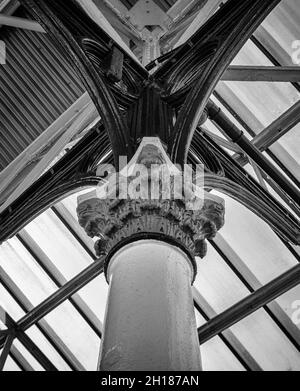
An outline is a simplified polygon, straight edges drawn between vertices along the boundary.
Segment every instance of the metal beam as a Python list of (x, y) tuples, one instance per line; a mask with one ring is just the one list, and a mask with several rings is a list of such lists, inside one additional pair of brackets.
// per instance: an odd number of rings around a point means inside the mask
[[(252, 293), (263, 286), (262, 284), (252, 272), (247, 265), (232, 248), (224, 238), (221, 233), (217, 233), (216, 237), (211, 242), (211, 244), (237, 276)], [(294, 345), (299, 352), (300, 350), (300, 331), (296, 325), (292, 321), (290, 317), (280, 306), (275, 300), (265, 306), (264, 309), (275, 322)]]
[(200, 1), (198, 0), (177, 0), (169, 9), (167, 12), (167, 15), (172, 22), (174, 22), (181, 18), (185, 16), (187, 12), (193, 8)]
[(28, 361), (22, 354), (16, 346), (12, 345), (11, 347), (10, 354), (11, 357), (20, 368), (23, 371), (34, 371), (34, 369), (30, 363)]
[[(291, 180), (298, 187), (297, 177), (293, 176), (298, 174), (296, 170), (293, 174), (291, 170), (295, 165), (291, 156), (279, 145), (272, 145), (281, 137), (299, 123), (300, 119), (300, 101), (298, 101), (279, 117), (257, 135), (243, 123), (243, 126), (252, 137), (251, 143), (262, 152), (266, 150), (270, 156)], [(253, 162), (253, 160), (244, 154), (242, 155), (239, 153), (232, 156), (233, 159), (242, 166), (246, 165), (250, 159), (251, 164), (255, 164), (256, 168), (262, 176), (261, 180), (268, 183), (291, 209), (299, 216), (300, 214), (298, 206), (290, 199), (281, 187)], [(234, 126), (233, 123), (224, 112), (222, 115), (228, 124), (228, 126)], [(288, 164), (283, 165), (279, 159), (286, 159)], [(222, 98), (218, 94), (217, 98), (224, 104)], [(224, 132), (219, 125), (219, 129), (223, 134), (229, 138)], [(231, 108), (227, 107), (228, 110), (234, 115)], [(241, 122), (240, 117), (237, 121)]]
[(183, 33), (187, 27), (191, 24), (197, 15), (197, 13), (201, 7), (201, 1), (183, 1), (179, 0), (167, 11), (166, 16), (164, 23), (168, 30), (161, 36), (160, 41), (161, 49), (167, 50), (172, 49), (177, 41)]
[[(63, 275), (59, 270), (42, 250), (30, 235), (24, 230), (23, 230), (18, 234), (18, 238), (25, 247), (35, 259), (36, 261), (43, 269), (55, 284), (60, 288), (65, 285), (67, 281)], [(78, 294), (74, 294), (73, 296), (69, 298), (70, 302), (76, 309), (98, 336), (101, 338), (102, 332), (102, 323), (100, 320), (84, 301)]]
[[(45, 319), (41, 319), (39, 323), (35, 324), (37, 328), (53, 347), (57, 352), (69, 366), (72, 370), (80, 370), (80, 371), (85, 369), (73, 353), (55, 331), (49, 324)], [(32, 304), (21, 290), (4, 270), (0, 267), (0, 281), (4, 287), (15, 301), (21, 308), (25, 313), (33, 309), (34, 308), (33, 304)], [(3, 339), (4, 338), (0, 337), (0, 349), (3, 344)], [(13, 325), (14, 329), (18, 326)]]
[(221, 80), (228, 81), (249, 81), (253, 82), (257, 81), (264, 82), (300, 82), (300, 70), (299, 66), (229, 66), (226, 71), (222, 74)]
[(51, 362), (47, 357), (39, 348), (28, 336), (25, 332), (21, 331), (17, 331), (16, 335), (18, 340), (24, 345), (24, 346), (33, 356), (42, 366), (46, 371), (57, 371), (58, 369)]
[[(24, 168), (28, 166), (31, 162), (41, 156), (47, 145), (52, 145), (63, 133), (69, 126), (74, 128), (74, 122), (80, 114), (87, 115), (92, 107), (95, 111), (90, 115), (89, 120), (91, 124), (95, 118), (99, 118), (98, 114), (87, 92), (79, 98), (61, 115), (37, 138), (13, 161), (0, 173), (0, 203), (4, 198), (3, 194), (7, 187), (16, 187), (18, 182), (16, 179), (21, 173)], [(78, 133), (82, 131), (82, 128), (77, 128)]]
[(294, 202), (298, 205), (300, 204), (300, 193), (298, 189), (290, 183), (254, 145), (245, 137), (243, 133), (236, 125), (232, 123), (218, 106), (210, 100), (209, 101), (207, 106), (209, 117), (212, 121), (219, 125), (226, 134), (233, 142), (237, 143), (242, 150), (262, 169), (265, 173), (279, 185)]
[[(284, 112), (267, 127), (256, 135), (253, 131), (247, 124), (243, 122), (239, 116), (238, 120), (251, 136), (253, 137), (251, 141), (255, 147), (261, 151), (265, 151), (284, 135), (300, 122), (300, 100), (293, 104), (290, 108)], [(247, 158), (236, 155), (232, 157), (242, 165), (246, 164), (248, 162)], [(223, 97), (216, 93), (217, 98), (223, 105), (227, 105), (226, 104)], [(242, 108), (243, 104), (242, 100), (238, 100), (234, 103)], [(230, 106), (225, 107), (236, 117), (237, 115)], [(227, 119), (228, 124), (233, 122), (224, 114)], [(251, 123), (252, 118), (248, 118)], [(232, 94), (229, 98), (233, 98)], [(263, 125), (258, 123), (259, 126)]]
[(213, 140), (219, 145), (227, 149), (237, 153), (240, 154), (242, 153), (242, 150), (236, 145), (232, 142), (213, 133), (206, 128), (205, 126), (206, 125), (202, 126), (202, 130)]
[(0, 12), (4, 12), (2, 11), (8, 6), (11, 1), (12, 0), (0, 0)]
[[(62, 287), (51, 295), (39, 305), (31, 310), (16, 323), (16, 327), (19, 332), (26, 330), (38, 322), (39, 324), (46, 333), (53, 335), (53, 330), (48, 325), (43, 318), (45, 316), (60, 304), (66, 300), (100, 274), (103, 270), (103, 259), (100, 259), (94, 262)], [(78, 360), (70, 352), (66, 352), (66, 347), (62, 347), (71, 361), (71, 366), (78, 370), (84, 370), (84, 369)], [(6, 335), (0, 337), (0, 348), (4, 345)], [(14, 286), (15, 291), (19, 289)], [(1, 273), (3, 277), (3, 271)]]
[(14, 16), (10, 16), (2, 14), (0, 14), (0, 25), (3, 25), (17, 28), (29, 30), (38, 32), (43, 33), (45, 33), (45, 31), (41, 25), (38, 22), (23, 18), (16, 17)]
[(222, 332), (260, 308), (296, 286), (300, 283), (300, 264), (297, 265), (246, 297), (231, 307), (215, 317), (202, 326), (198, 328), (198, 333), (200, 345)]
[(130, 21), (128, 17), (128, 11), (126, 7), (119, 1), (114, 0), (114, 4), (112, 4), (112, 1), (104, 0), (93, 0), (99, 10), (102, 12), (104, 16), (109, 22), (116, 31), (120, 34), (121, 38), (125, 39), (128, 43), (131, 40), (137, 44), (142, 44), (142, 38), (140, 32), (136, 28)]
[(96, 5), (93, 1), (81, 0), (76, 0), (77, 2), (91, 19), (113, 39), (120, 48), (124, 50), (131, 59), (134, 60), (139, 67), (144, 69), (142, 65), (139, 61), (135, 55), (131, 50), (125, 43), (117, 32), (112, 26), (101, 11)]
[[(287, 53), (284, 48), (280, 46), (274, 37), (261, 25), (252, 36), (250, 39), (255, 45), (267, 58), (273, 65), (278, 66), (283, 66), (286, 62), (286, 55)], [(300, 92), (300, 83), (292, 83), (298, 92)], [(270, 48), (274, 48), (271, 53), (267, 47)]]
[[(184, 2), (179, 1), (178, 3), (181, 3), (182, 10), (173, 21), (167, 21), (165, 22), (168, 27), (168, 31), (162, 35), (160, 41), (161, 47), (164, 51), (177, 48), (183, 43), (187, 41), (200, 26), (204, 24), (218, 7), (217, 3), (220, 4), (222, 0), (212, 0), (208, 1), (204, 0), (205, 1), (191, 2), (185, 2), (187, 6), (184, 7)], [(169, 19), (174, 6), (174, 12), (176, 12), (176, 4), (167, 11), (167, 16), (170, 12)]]
[(261, 187), (268, 191), (268, 188), (264, 180), (262, 171), (261, 170), (251, 158), (249, 158), (249, 161), (253, 169), (259, 183)]
[[(231, 330), (226, 330), (221, 334), (219, 336), (220, 338), (231, 351), (238, 359), (247, 370), (258, 371), (262, 369), (249, 351), (247, 351), (241, 342)], [(206, 300), (194, 286), (192, 289), (193, 292), (194, 304), (196, 308), (199, 312), (207, 321), (217, 315), (213, 308), (209, 304)]]
[(11, 15), (18, 9), (19, 5), (20, 5), (18, 0), (0, 0), (0, 13), (1, 13), (5, 15)]
[[(300, 177), (296, 168), (297, 166), (295, 159), (279, 144), (272, 144), (282, 136), (299, 123), (300, 111), (300, 101), (297, 102), (266, 128), (257, 135), (253, 131), (233, 110), (224, 100), (220, 95), (216, 93), (217, 98), (238, 121), (248, 133), (253, 137), (251, 142), (255, 141), (255, 146), (261, 151), (266, 150), (268, 154), (271, 158), (281, 169), (285, 173), (295, 186), (299, 187), (299, 181)], [(291, 209), (300, 217), (300, 210), (293, 201), (285, 194), (283, 189), (278, 186), (263, 170), (260, 170), (263, 178), (276, 192)], [(236, 154), (231, 157), (242, 166), (248, 163), (249, 159), (244, 152), (243, 156)], [(223, 113), (224, 117), (228, 123), (228, 126), (234, 126), (233, 122)], [(222, 129), (221, 127), (218, 127), (222, 134), (229, 138)], [(243, 106), (242, 101), (238, 100), (239, 107)], [(244, 111), (247, 118), (248, 115), (246, 110)], [(252, 119), (248, 118), (251, 122)]]
[[(278, 140), (290, 130), (300, 122), (300, 100), (299, 100), (279, 117), (263, 130), (256, 136), (251, 140), (254, 146), (258, 148), (259, 150), (263, 151), (265, 150)], [(299, 69), (300, 72), (300, 66)]]
[(174, 48), (176, 48), (187, 41), (206, 21), (210, 18), (219, 7), (223, 0), (211, 0), (204, 3), (204, 4), (198, 12), (197, 16), (194, 19), (180, 37), (179, 39), (174, 46)]
[(6, 338), (3, 349), (0, 356), (0, 371), (2, 371), (5, 365), (7, 359), (10, 352), (11, 347), (15, 337), (14, 333), (9, 333), (6, 337)]
[[(94, 262), (75, 277), (72, 279), (61, 288), (55, 292), (28, 313), (18, 321), (18, 329), (25, 331), (48, 314), (60, 304), (66, 300), (75, 293), (101, 273), (103, 270), (103, 259), (99, 259), (98, 261)], [(1, 344), (1, 338), (0, 341)]]
[(4, 366), (6, 359), (11, 347), (14, 339), (17, 338), (23, 345), (33, 356), (45, 370), (52, 371), (57, 371), (57, 369), (50, 361), (45, 355), (24, 331), (18, 329), (16, 322), (12, 318), (7, 312), (1, 309), (2, 314), (5, 313), (5, 322), (6, 326), (10, 329), (10, 333), (5, 339), (4, 345), (4, 349), (6, 356), (3, 356), (3, 366)]
[[(74, 112), (74, 107), (78, 107), (79, 103), (77, 100), (70, 111), (65, 112), (51, 127), (51, 134), (55, 133), (56, 138), (54, 143), (42, 158), (16, 187), (0, 207), (0, 213), (2, 212), (36, 181), (49, 166), (52, 162), (72, 139), (78, 132), (84, 129), (92, 123), (98, 116), (94, 106), (90, 101), (86, 102), (84, 106), (77, 112), (75, 109), (75, 116), (70, 118), (67, 123), (62, 121), (67, 119), (69, 114)], [(28, 158), (32, 159), (32, 155), (28, 155), (28, 150), (34, 148), (30, 145), (24, 154), (22, 159), (19, 160), (17, 164), (18, 168), (24, 167), (24, 164)], [(6, 178), (3, 173), (1, 178), (5, 178), (4, 183), (1, 187), (9, 184), (10, 178)], [(38, 145), (42, 145), (40, 139)], [(49, 140), (47, 140), (47, 144), (49, 144)], [(44, 137), (41, 138), (45, 141)], [(9, 168), (11, 169), (13, 165)]]
[[(245, 0), (242, 3), (229, 0), (225, 4), (218, 12), (214, 14), (210, 21), (200, 28), (187, 43), (181, 45), (180, 49), (154, 73), (154, 77), (169, 77), (166, 79), (170, 81), (175, 72), (172, 67), (172, 61), (174, 61), (173, 67), (176, 68), (176, 72), (178, 85), (184, 80), (188, 61), (197, 61), (198, 64), (205, 60), (198, 53), (198, 48), (203, 56), (205, 52), (200, 51), (200, 46), (213, 41), (218, 35), (218, 39), (214, 43), (214, 48), (210, 47), (207, 62), (197, 70), (193, 67), (193, 74), (198, 76), (193, 86), (186, 96), (185, 101), (178, 114), (173, 133), (168, 146), (173, 160), (181, 164), (185, 162), (187, 157), (188, 151), (196, 126), (200, 119), (208, 99), (220, 78), (242, 46), (263, 20), (272, 10), (280, 0), (270, 0), (262, 2)], [(177, 58), (184, 57), (180, 63), (176, 63)]]

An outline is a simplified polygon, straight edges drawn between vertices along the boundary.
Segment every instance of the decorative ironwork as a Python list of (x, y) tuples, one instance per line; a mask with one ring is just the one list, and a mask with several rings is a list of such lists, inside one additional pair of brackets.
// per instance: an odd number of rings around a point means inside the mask
[(198, 192), (192, 178), (188, 181), (187, 176), (174, 165), (167, 156), (159, 139), (151, 137), (152, 138), (144, 138), (132, 160), (121, 171), (118, 175), (111, 175), (106, 184), (99, 188), (87, 199), (80, 199), (77, 211), (79, 222), (89, 236), (99, 238), (95, 245), (95, 249), (98, 256), (111, 254), (115, 249), (121, 246), (126, 242), (136, 240), (142, 237), (153, 238), (158, 238), (165, 241), (170, 241), (182, 247), (189, 255), (196, 269), (195, 256), (204, 257), (206, 253), (206, 246), (205, 239), (212, 239), (224, 223), (224, 203), (221, 198)]
[[(120, 155), (132, 157), (143, 136), (157, 136), (169, 146), (172, 161), (183, 163), (187, 161), (193, 164), (203, 162), (208, 175), (217, 174), (210, 186), (220, 188), (225, 177), (231, 180), (230, 185), (236, 189), (245, 188), (262, 202), (257, 204), (251, 199), (239, 198), (239, 191), (235, 192), (238, 200), (259, 215), (264, 208), (270, 215), (264, 219), (282, 236), (296, 244), (299, 240), (299, 224), (291, 214), (253, 180), (222, 150), (216, 146), (208, 136), (201, 135), (196, 131), (197, 125), (205, 120), (207, 114), (204, 110), (211, 92), (232, 59), (256, 28), (280, 0), (247, 0), (240, 2), (229, 0), (187, 42), (164, 57), (159, 68), (152, 75), (121, 49), (103, 29), (87, 15), (83, 8), (74, 0), (61, 1), (57, 0), (20, 0), (30, 14), (37, 19), (77, 70), (78, 75), (83, 82), (101, 116), (104, 126), (99, 135), (94, 129), (84, 138), (7, 209), (1, 215), (0, 242), (14, 234), (31, 219), (47, 207), (78, 187), (99, 183), (95, 170), (97, 163), (111, 147), (116, 166)], [(123, 77), (112, 80), (108, 71), (112, 64), (114, 51), (118, 51), (123, 60), (122, 66), (118, 71)], [(104, 135), (106, 131), (109, 141)]]
[(117, 200), (102, 200), (95, 198), (81, 202), (77, 210), (80, 225), (84, 228), (87, 234), (92, 237), (96, 236), (100, 238), (95, 245), (96, 254), (99, 256), (108, 254), (112, 252), (116, 246), (118, 247), (128, 241), (136, 240), (143, 237), (152, 238), (160, 238), (161, 240), (170, 241), (185, 249), (185, 250), (193, 260), (196, 255), (202, 258), (205, 256), (207, 247), (204, 239), (212, 239), (224, 223), (224, 205), (211, 200), (205, 200), (203, 208), (198, 211), (194, 211), (186, 210), (186, 204), (177, 200)]

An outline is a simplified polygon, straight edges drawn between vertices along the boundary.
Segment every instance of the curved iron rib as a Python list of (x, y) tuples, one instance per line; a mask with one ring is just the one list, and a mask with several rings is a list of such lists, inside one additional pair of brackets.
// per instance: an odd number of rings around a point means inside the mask
[[(196, 50), (211, 40), (218, 40), (218, 45), (211, 58), (204, 66), (200, 77), (186, 97), (185, 102), (179, 113), (174, 130), (174, 135), (169, 145), (172, 160), (182, 164), (186, 161), (189, 148), (194, 132), (204, 109), (208, 99), (220, 78), (234, 57), (247, 40), (264, 19), (279, 2), (279, 0), (245, 0), (241, 2), (237, 2), (234, 0), (229, 0), (220, 10), (217, 14), (208, 21), (190, 40), (199, 40), (190, 50)], [(172, 64), (172, 58), (163, 65), (165, 69)], [(155, 76), (162, 77), (163, 70), (159, 70)], [(186, 44), (183, 49), (184, 49), (190, 44)]]
[[(116, 162), (118, 162), (118, 156), (126, 153), (131, 148), (126, 124), (121, 114), (120, 110), (107, 82), (105, 81), (103, 76), (97, 71), (83, 49), (81, 44), (82, 39), (80, 36), (75, 38), (75, 34), (71, 32), (66, 25), (64, 17), (57, 12), (59, 6), (56, 0), (21, 0), (21, 2), (27, 9), (32, 16), (37, 19), (49, 34), (60, 46), (69, 62), (73, 63), (80, 78), (92, 99), (102, 119), (111, 142)], [(72, 13), (72, 8), (73, 2), (69, 0), (64, 0), (64, 4), (68, 1), (70, 5), (70, 16)], [(79, 12), (77, 6), (75, 12)]]
[(285, 220), (281, 215), (273, 213), (273, 209), (265, 202), (250, 191), (227, 178), (218, 176), (217, 175), (207, 174), (205, 177), (205, 187), (217, 190), (218, 191), (229, 196), (237, 201), (253, 212), (260, 218), (270, 225), (272, 229), (285, 239), (297, 245), (300, 245), (300, 230), (293, 225), (287, 225)]

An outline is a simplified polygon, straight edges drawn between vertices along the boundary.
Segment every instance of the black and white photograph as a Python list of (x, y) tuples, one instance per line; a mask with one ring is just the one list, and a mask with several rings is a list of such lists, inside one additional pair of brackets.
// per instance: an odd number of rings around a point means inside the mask
[(87, 390), (188, 388), (197, 390), (223, 376), (234, 385), (234, 376), (246, 385), (246, 372), (296, 372), (300, 370), (300, 0), (0, 0), (0, 385), (6, 378), (20, 381), (20, 387), (62, 384), (60, 378)]

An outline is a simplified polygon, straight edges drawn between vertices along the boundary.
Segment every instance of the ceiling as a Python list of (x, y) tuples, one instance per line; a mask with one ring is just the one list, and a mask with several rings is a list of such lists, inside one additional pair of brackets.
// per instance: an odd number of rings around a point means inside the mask
[[(4, 319), (10, 317), (12, 327), (19, 325), (24, 332), (13, 343), (4, 366), (5, 370), (95, 370), (97, 365), (108, 287), (94, 252), (94, 243), (78, 225), (76, 213), (77, 195), (86, 190), (80, 189), (78, 194), (70, 195), (39, 215), (16, 235), (0, 245), (0, 329), (6, 330)], [(7, 60), (5, 66), (0, 66), (0, 80), (3, 87), (0, 92), (0, 208), (34, 169), (33, 180), (41, 175), (99, 121), (99, 116), (72, 68), (46, 33), (8, 26), (1, 26), (0, 37), (7, 45)], [(204, 260), (197, 259), (198, 273), (193, 289), (198, 330), (206, 323), (300, 263), (300, 249), (280, 238), (269, 226), (247, 209), (223, 194), (226, 205), (226, 223), (209, 246), (208, 253)], [(298, 285), (217, 335), (201, 344), (203, 370), (300, 370), (300, 322), (295, 321), (296, 306), (300, 299), (300, 286)], [(294, 119), (300, 117), (300, 86), (299, 82), (223, 81), (218, 83), (212, 98), (232, 122), (242, 129), (251, 141), (264, 132), (271, 136), (280, 131), (284, 123), (277, 118), (288, 118), (287, 129), (275, 141), (271, 138), (261, 147), (261, 151), (289, 182), (300, 188), (300, 124)], [(144, 65), (152, 61), (158, 53), (163, 55), (189, 37), (220, 5), (221, 1), (148, 1), (144, 12), (136, 12), (142, 4), (134, 0), (104, 0), (101, 5), (95, 2), (123, 43)], [(279, 66), (294, 66), (292, 42), (300, 38), (300, 8), (297, 0), (282, 0), (257, 30), (235, 58), (232, 65)], [(297, 210), (262, 171), (225, 137), (221, 128), (208, 119), (204, 125), (204, 132), (245, 168), (250, 175), (273, 195), (288, 210), (298, 218)], [(3, 8), (4, 13), (27, 19), (27, 14), (22, 7)], [(56, 143), (69, 129), (73, 130), (65, 144), (55, 149)], [(69, 288), (77, 284), (81, 288), (71, 295)], [(144, 51), (148, 44), (154, 50), (146, 55)], [(104, 161), (110, 155), (106, 148), (103, 152)], [(150, 29), (152, 16), (157, 22)], [(8, 7), (9, 1), (0, 3)]]

